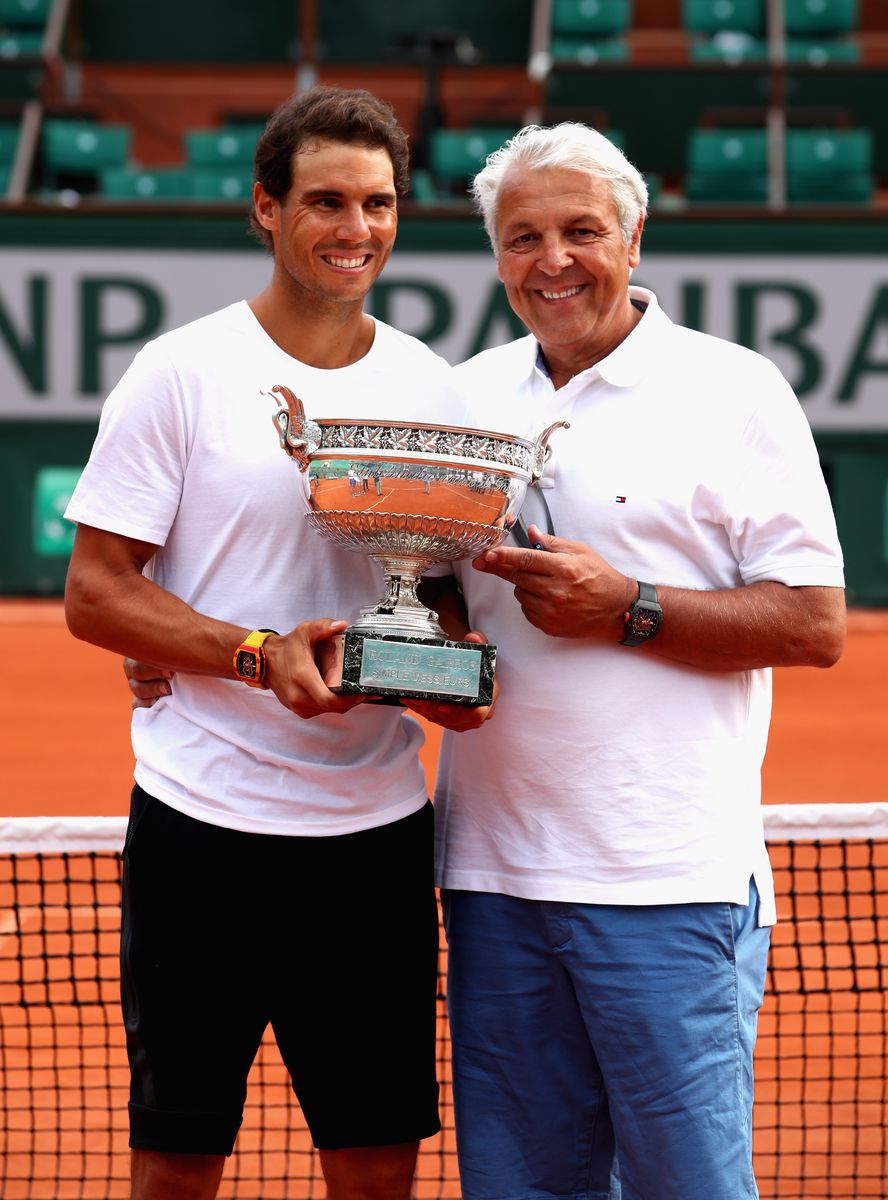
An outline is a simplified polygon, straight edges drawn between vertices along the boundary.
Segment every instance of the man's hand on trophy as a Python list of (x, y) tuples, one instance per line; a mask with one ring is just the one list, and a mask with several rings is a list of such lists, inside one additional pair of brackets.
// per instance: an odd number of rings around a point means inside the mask
[(153, 707), (157, 700), (172, 693), (172, 682), (175, 672), (126, 657), (123, 661), (123, 668), (132, 697), (131, 706), (133, 710)]
[[(463, 732), (477, 728), (493, 716), (499, 689), (498, 681), (494, 676), (493, 683), (493, 700), (489, 706), (471, 706), (463, 704), (421, 700), (405, 695), (401, 697), (402, 704), (428, 721), (456, 732)], [(461, 640), (478, 644), (487, 644), (488, 640), (483, 634), (477, 631), (471, 631)]]
[(322, 618), (301, 623), (288, 634), (271, 636), (264, 643), (267, 665), (265, 683), (283, 705), (301, 717), (308, 719), (327, 713), (344, 713), (373, 697), (362, 695), (339, 695), (330, 690), (338, 671), (338, 657), (335, 638), (347, 629), (347, 621)]
[(624, 615), (637, 596), (637, 582), (617, 571), (588, 545), (544, 533), (534, 524), (528, 530), (532, 548), (500, 546), (475, 559), (472, 564), (475, 569), (497, 576), (514, 585), (514, 593), (526, 618), (530, 623), (551, 636), (578, 638), (595, 637), (619, 641), (622, 635)]

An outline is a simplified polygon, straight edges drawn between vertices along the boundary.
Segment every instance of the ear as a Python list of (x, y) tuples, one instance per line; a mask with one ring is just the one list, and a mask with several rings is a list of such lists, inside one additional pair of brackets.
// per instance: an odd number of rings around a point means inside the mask
[(253, 188), (253, 203), (256, 219), (262, 227), (271, 232), (278, 232), (279, 202), (266, 191), (261, 183), (255, 182)]
[(633, 268), (637, 266), (640, 260), (640, 245), (644, 224), (644, 214), (639, 217), (628, 248), (628, 253), (629, 265)]

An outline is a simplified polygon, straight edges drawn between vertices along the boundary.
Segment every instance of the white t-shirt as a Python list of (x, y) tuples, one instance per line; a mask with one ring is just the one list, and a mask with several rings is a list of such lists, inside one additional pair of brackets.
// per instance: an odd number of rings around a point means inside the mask
[[(281, 383), (295, 391), (310, 417), (368, 417), (464, 423), (464, 402), (451, 385), (449, 365), (416, 340), (377, 321), (374, 344), (362, 360), (336, 370), (315, 369), (289, 356), (270, 339), (244, 301), (153, 340), (140, 352), (104, 406), (95, 447), (66, 513), (70, 519), (160, 546), (147, 568), (154, 581), (202, 613), (243, 626), (288, 631), (303, 620), (327, 616), (352, 621), (384, 593), (382, 572), (368, 556), (336, 547), (308, 526), (299, 469), (281, 449), (272, 421), (275, 399), (262, 393)], [(137, 783), (166, 804), (212, 824), (269, 834), (335, 835), (380, 825), (412, 813), (426, 801), (425, 779), (416, 755), (424, 737), (417, 722), (392, 706), (362, 705), (349, 714), (302, 719), (286, 710), (270, 691), (249, 688), (238, 680), (177, 673), (171, 697), (133, 715)]]
[[(702, 671), (664, 660), (638, 647), (546, 635), (526, 622), (509, 584), (460, 562), (454, 568), (465, 595), (472, 624), (496, 644), (500, 694), (494, 718), (475, 732), (444, 736), (436, 798), (438, 883), (442, 886), (553, 900), (622, 904), (722, 901), (746, 903), (752, 874), (762, 897), (761, 923), (775, 920), (773, 889), (760, 816), (760, 773), (770, 717), (770, 670)], [(833, 516), (808, 425), (790, 388), (771, 362), (741, 347), (672, 324), (650, 293), (633, 287), (630, 293), (648, 308), (636, 328), (612, 354), (556, 391), (538, 360), (538, 345), (532, 336), (480, 354), (454, 372), (473, 400), (471, 423), (534, 434), (556, 419), (569, 419), (572, 428), (554, 433), (543, 483), (556, 535), (589, 544), (620, 571), (651, 583), (694, 589), (732, 588), (765, 579), (796, 585), (843, 586), (842, 563)]]

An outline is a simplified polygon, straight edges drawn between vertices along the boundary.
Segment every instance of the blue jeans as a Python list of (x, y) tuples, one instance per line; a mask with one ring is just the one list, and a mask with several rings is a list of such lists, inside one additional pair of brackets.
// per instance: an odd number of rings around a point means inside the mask
[(448, 1002), (451, 1025), (457, 1141), (463, 1200), (751, 1200), (757, 1196), (751, 1156), (752, 1057), (766, 971), (770, 930), (757, 927), (758, 894), (752, 884), (749, 906), (715, 903), (654, 906), (610, 906), (524, 900), (503, 895), (455, 891), (444, 892), (445, 925), (449, 944)]

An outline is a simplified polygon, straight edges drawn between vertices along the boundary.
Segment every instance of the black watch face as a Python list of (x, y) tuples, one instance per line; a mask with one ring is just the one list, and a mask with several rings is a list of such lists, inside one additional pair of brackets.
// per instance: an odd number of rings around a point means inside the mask
[(648, 608), (638, 605), (631, 611), (631, 618), (628, 624), (632, 636), (647, 640), (655, 635), (661, 622), (661, 614), (658, 609)]
[(253, 679), (257, 678), (258, 672), (258, 656), (254, 651), (240, 649), (237, 653), (236, 671), (239, 676), (246, 679)]
[(632, 635), (647, 638), (655, 631), (658, 623), (657, 615), (647, 610), (634, 614), (631, 624)]

